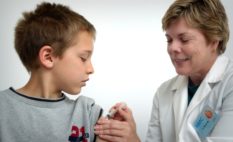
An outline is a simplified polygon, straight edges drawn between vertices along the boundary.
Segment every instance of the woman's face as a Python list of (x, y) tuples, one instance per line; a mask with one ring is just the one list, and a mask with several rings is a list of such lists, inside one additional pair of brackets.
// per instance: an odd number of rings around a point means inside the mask
[(197, 80), (202, 81), (205, 76), (206, 75), (216, 59), (218, 55), (217, 50), (218, 42), (207, 42), (207, 41), (203, 33), (199, 30), (189, 26), (184, 19), (185, 18), (179, 18), (171, 23), (169, 27), (166, 30), (167, 43), (167, 47), (168, 53), (175, 68), (177, 73), (181, 75), (183, 75), (191, 77), (192, 81), (193, 81)]

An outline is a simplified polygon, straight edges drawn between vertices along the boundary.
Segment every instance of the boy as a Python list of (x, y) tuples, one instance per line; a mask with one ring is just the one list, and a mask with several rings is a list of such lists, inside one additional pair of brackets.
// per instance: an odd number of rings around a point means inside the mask
[(96, 122), (101, 115), (102, 110), (92, 99), (82, 96), (75, 101), (69, 99), (61, 92), (64, 91), (70, 94), (78, 94), (89, 79), (89, 75), (93, 73), (93, 67), (91, 62), (91, 58), (93, 50), (93, 45), (96, 32), (94, 26), (90, 23), (82, 16), (65, 6), (58, 4), (52, 4), (43, 2), (33, 11), (24, 13), (22, 19), (20, 19), (15, 29), (15, 48), (23, 64), (30, 74), (30, 79), (23, 87), (18, 89), (10, 88), (0, 92), (0, 142), (50, 142), (54, 141), (59, 142), (64, 142), (68, 141), (73, 142), (91, 142), (95, 141), (94, 129), (93, 128)]

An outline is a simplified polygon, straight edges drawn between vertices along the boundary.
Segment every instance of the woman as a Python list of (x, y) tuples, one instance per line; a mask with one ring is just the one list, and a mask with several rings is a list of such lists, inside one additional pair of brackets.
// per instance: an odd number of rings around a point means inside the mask
[[(173, 64), (178, 75), (162, 84), (158, 89), (154, 97), (152, 111), (146, 138), (146, 142), (181, 142), (222, 141), (233, 141), (233, 63), (226, 57), (222, 55), (225, 51), (229, 36), (229, 30), (227, 17), (222, 3), (218, 0), (177, 0), (169, 7), (162, 20), (163, 29), (167, 39), (167, 50)], [(122, 125), (115, 125), (114, 121), (104, 121), (98, 127), (98, 134), (105, 136), (100, 138), (108, 137), (110, 142), (119, 137), (128, 142), (138, 135), (135, 134), (135, 125), (126, 126), (122, 128), (128, 129), (128, 133), (122, 133), (123, 130), (116, 132), (116, 126), (120, 127)], [(130, 124), (130, 121), (133, 121), (131, 113), (121, 113), (121, 116), (126, 116), (131, 119), (125, 119), (126, 122)]]
[(169, 7), (162, 20), (162, 24), (167, 40), (167, 50), (173, 64), (178, 75), (162, 84), (158, 89), (154, 97), (152, 112), (147, 134), (146, 142), (192, 142), (222, 140), (220, 141), (233, 140), (233, 88), (233, 65), (228, 58), (223, 56), (229, 36), (228, 20), (222, 3), (218, 0), (177, 0)]

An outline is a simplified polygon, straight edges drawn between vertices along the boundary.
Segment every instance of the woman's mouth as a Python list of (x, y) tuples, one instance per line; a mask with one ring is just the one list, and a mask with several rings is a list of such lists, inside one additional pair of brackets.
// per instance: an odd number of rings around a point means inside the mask
[(189, 58), (176, 58), (172, 60), (177, 63), (181, 63), (189, 60)]

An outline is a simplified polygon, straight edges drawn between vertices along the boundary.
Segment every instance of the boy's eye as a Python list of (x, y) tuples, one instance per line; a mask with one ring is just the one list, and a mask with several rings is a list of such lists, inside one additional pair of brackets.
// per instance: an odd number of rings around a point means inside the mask
[(88, 58), (80, 57), (83, 62), (85, 62), (87, 59)]

